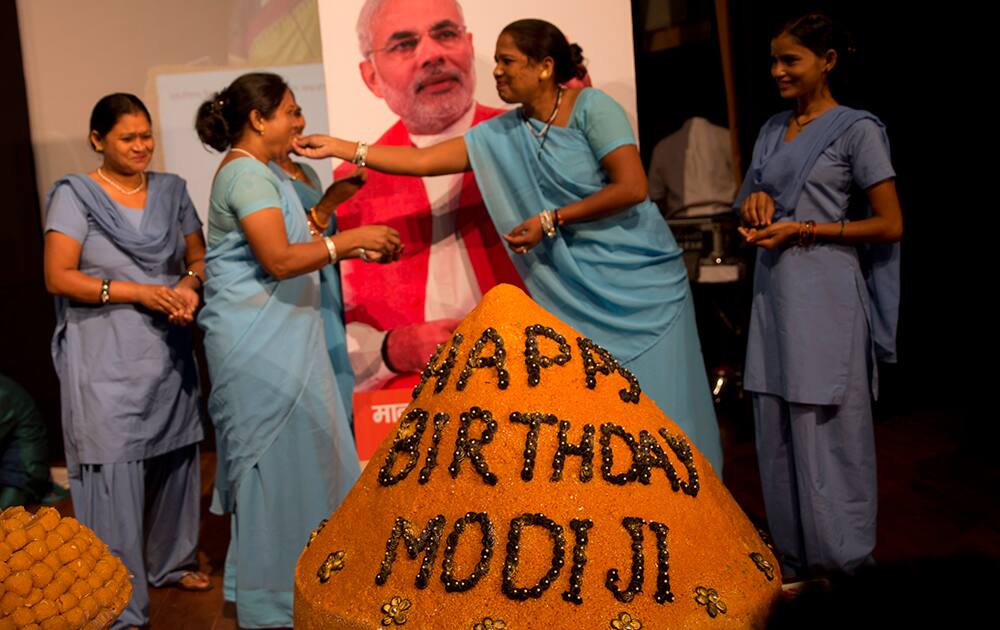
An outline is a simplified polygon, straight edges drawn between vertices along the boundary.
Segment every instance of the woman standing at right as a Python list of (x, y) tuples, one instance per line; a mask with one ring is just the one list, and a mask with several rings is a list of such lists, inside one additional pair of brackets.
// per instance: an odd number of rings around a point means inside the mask
[[(876, 359), (894, 362), (899, 290), (898, 243), (902, 235), (902, 218), (883, 124), (872, 114), (838, 105), (830, 89), (843, 48), (831, 19), (821, 14), (810, 14), (788, 22), (771, 41), (772, 73), (782, 97), (793, 101), (795, 109), (774, 115), (763, 125), (754, 148), (751, 165), (735, 203), (745, 226), (739, 229), (749, 243), (758, 247), (744, 386), (753, 393), (758, 457), (768, 521), (786, 579), (799, 579), (822, 573), (851, 573), (872, 560), (876, 531), (877, 491), (871, 397), (877, 394)], [(851, 188), (868, 210), (854, 214)]]

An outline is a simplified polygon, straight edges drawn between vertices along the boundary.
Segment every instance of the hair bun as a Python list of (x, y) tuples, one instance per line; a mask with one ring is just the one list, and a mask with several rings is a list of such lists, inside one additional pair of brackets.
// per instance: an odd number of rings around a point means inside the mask
[(588, 73), (585, 63), (585, 58), (583, 55), (582, 47), (575, 42), (570, 44), (571, 59), (576, 69), (576, 79), (583, 79)]
[(200, 140), (205, 144), (220, 152), (226, 150), (230, 145), (230, 131), (224, 114), (225, 100), (224, 91), (216, 93), (209, 99), (203, 102), (197, 111), (195, 127)]
[(214, 94), (200, 105), (195, 121), (195, 128), (200, 139), (203, 143), (221, 152), (235, 144), (247, 127), (250, 114), (256, 110), (264, 118), (271, 118), (289, 89), (285, 81), (278, 75), (272, 73), (252, 72), (240, 76), (227, 87)]

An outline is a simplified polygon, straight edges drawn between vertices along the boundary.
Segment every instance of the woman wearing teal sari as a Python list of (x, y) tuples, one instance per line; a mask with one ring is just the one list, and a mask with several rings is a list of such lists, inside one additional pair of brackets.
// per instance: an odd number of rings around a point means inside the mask
[(606, 349), (638, 377), (643, 389), (682, 429), (721, 474), (722, 456), (718, 430), (697, 335), (689, 287), (680, 251), (647, 194), (647, 184), (631, 128), (621, 107), (600, 90), (566, 88), (563, 84), (586, 73), (577, 47), (571, 46), (557, 27), (540, 20), (521, 20), (508, 25), (499, 36), (496, 47), (494, 76), (500, 98), (521, 107), (473, 127), (466, 135), (426, 148), (372, 146), (321, 136), (304, 137), (295, 148), (306, 157), (335, 157), (366, 162), (369, 167), (389, 173), (425, 176), (473, 170), (496, 229), (507, 239), (514, 263), (533, 299)]
[(236, 603), (239, 626), (246, 628), (291, 626), (294, 564), (312, 529), (338, 505), (360, 473), (344, 405), (329, 358), (320, 313), (319, 271), (342, 257), (356, 256), (363, 248), (372, 256), (389, 261), (398, 255), (398, 234), (385, 226), (366, 226), (331, 236), (320, 234), (334, 208), (322, 198), (308, 217), (289, 181), (280, 179), (266, 165), (286, 152), (293, 134), (296, 104), (285, 82), (275, 74), (245, 74), (200, 107), (195, 125), (202, 142), (226, 154), (214, 179), (210, 202), (204, 308), (197, 319), (203, 329), (212, 387), (208, 408), (217, 434), (218, 464), (212, 511), (232, 513), (231, 538), (224, 575), (224, 597)]

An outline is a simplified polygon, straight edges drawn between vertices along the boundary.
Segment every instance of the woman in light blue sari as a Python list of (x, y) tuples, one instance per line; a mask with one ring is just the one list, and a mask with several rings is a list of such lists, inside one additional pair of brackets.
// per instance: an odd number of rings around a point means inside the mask
[(195, 124), (202, 142), (226, 154), (213, 181), (209, 214), (204, 308), (197, 319), (203, 329), (212, 387), (208, 408), (217, 434), (218, 464), (212, 511), (232, 513), (231, 536), (224, 576), (224, 598), (235, 603), (241, 628), (291, 626), (294, 564), (312, 529), (338, 506), (360, 473), (344, 404), (329, 357), (320, 312), (320, 269), (365, 250), (369, 257), (390, 261), (399, 255), (398, 233), (384, 226), (366, 226), (333, 235), (322, 234), (334, 209), (323, 197), (307, 216), (289, 180), (279, 178), (266, 164), (285, 154), (295, 131), (296, 102), (284, 81), (271, 73), (246, 73), (200, 107)]
[(579, 48), (571, 46), (557, 27), (540, 20), (521, 20), (508, 25), (497, 39), (494, 76), (501, 99), (522, 106), (474, 127), (464, 136), (427, 148), (370, 146), (322, 136), (305, 137), (296, 147), (303, 156), (364, 160), (373, 169), (393, 173), (425, 176), (473, 170), (495, 227), (506, 237), (516, 267), (535, 300), (608, 351), (637, 376), (644, 392), (682, 428), (721, 476), (722, 456), (719, 434), (696, 331), (693, 306), (681, 252), (647, 194), (647, 184), (631, 128), (623, 109), (601, 90), (568, 88), (562, 85), (585, 74)]
[[(831, 93), (830, 79), (836, 77), (844, 46), (828, 16), (814, 13), (788, 22), (772, 41), (772, 74), (783, 97), (794, 101), (794, 109), (773, 116), (763, 125), (753, 150), (752, 162), (735, 203), (745, 225), (740, 232), (758, 249), (744, 386), (753, 393), (759, 468), (768, 523), (786, 579), (800, 579), (829, 572), (850, 573), (871, 562), (876, 538), (877, 486), (871, 399), (877, 392), (877, 360), (895, 361), (895, 331), (899, 300), (899, 244), (903, 224), (884, 126), (873, 114), (839, 105)], [(864, 211), (852, 214), (852, 195), (862, 198)]]

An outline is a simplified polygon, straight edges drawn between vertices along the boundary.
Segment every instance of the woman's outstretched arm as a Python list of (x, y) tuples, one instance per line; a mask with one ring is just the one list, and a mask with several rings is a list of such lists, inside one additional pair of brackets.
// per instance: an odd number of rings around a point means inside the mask
[[(463, 136), (457, 137), (425, 148), (370, 145), (367, 150), (366, 163), (368, 167), (381, 172), (398, 175), (429, 176), (460, 173), (471, 169)], [(297, 138), (293, 144), (294, 151), (304, 157), (312, 159), (335, 158), (350, 161), (354, 159), (360, 144), (319, 134)]]

